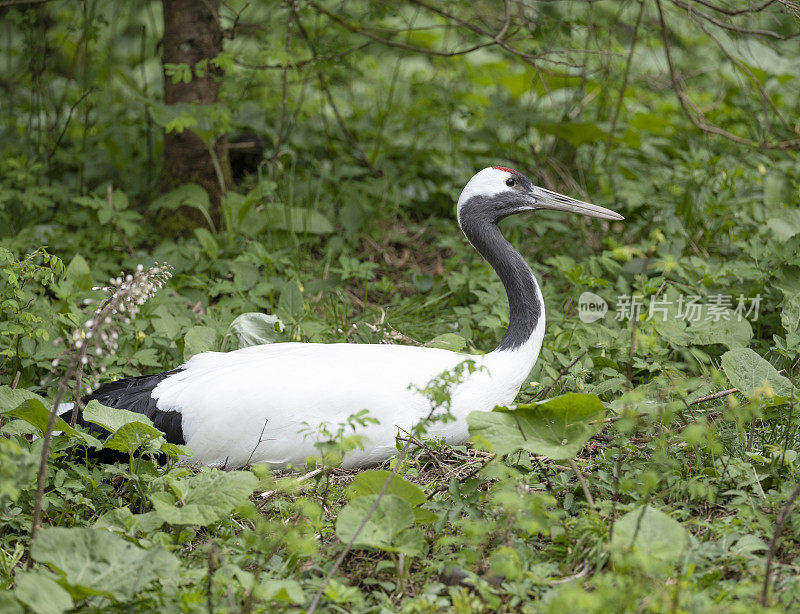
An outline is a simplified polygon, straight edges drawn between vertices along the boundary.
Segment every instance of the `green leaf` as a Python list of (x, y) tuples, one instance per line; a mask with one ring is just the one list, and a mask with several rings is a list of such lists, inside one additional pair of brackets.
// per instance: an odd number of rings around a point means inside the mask
[(465, 348), (468, 342), (464, 337), (454, 333), (446, 333), (437, 336), (429, 341), (426, 345), (427, 347), (431, 347), (444, 349), (457, 352)]
[(731, 384), (739, 390), (742, 394), (751, 399), (763, 396), (769, 396), (789, 397), (792, 393), (792, 385), (789, 379), (779, 374), (775, 368), (766, 360), (749, 348), (738, 348), (726, 352), (721, 358), (721, 364)]
[(547, 134), (551, 134), (568, 141), (576, 147), (580, 146), (587, 143), (603, 141), (608, 138), (607, 132), (599, 127), (598, 124), (591, 122), (581, 122), (571, 121), (563, 123), (541, 123), (535, 125), (539, 130)]
[[(26, 610), (15, 596), (15, 591), (4, 591), (0, 593), (0, 611), (4, 614), (25, 614)], [(15, 578), (19, 578), (22, 574), (28, 572), (21, 572), (16, 574)], [(57, 613), (63, 610), (61, 610), (54, 609), (48, 611)], [(31, 608), (35, 612), (39, 611), (35, 606)], [(41, 610), (46, 612), (49, 610)], [(36, 595), (33, 596), (35, 599)]]
[(69, 593), (56, 582), (52, 575), (40, 570), (17, 573), (14, 577), (14, 594), (17, 599), (38, 614), (59, 614), (74, 607), (73, 600)]
[(227, 222), (230, 226), (230, 229), (238, 233), (247, 228), (242, 228), (248, 213), (255, 203), (254, 199), (248, 198), (236, 192), (228, 192), (223, 198), (220, 206)]
[(491, 412), (472, 411), (468, 417), (470, 435), (476, 442), (501, 455), (521, 449), (556, 460), (572, 458), (579, 452), (593, 434), (601, 428), (603, 424), (588, 424), (605, 416), (604, 404), (595, 395), (569, 393), (562, 396), (530, 405), (518, 405), (517, 409), (497, 408)]
[(107, 439), (103, 447), (109, 449), (125, 453), (133, 453), (143, 447), (152, 451), (158, 451), (162, 444), (166, 443), (162, 432), (151, 426), (142, 422), (135, 421), (124, 425), (114, 432), (112, 436)]
[(621, 565), (632, 564), (648, 572), (659, 572), (668, 573), (675, 564), (680, 560), (687, 548), (688, 537), (683, 527), (675, 520), (661, 511), (648, 506), (644, 506), (629, 512), (617, 520), (614, 524), (610, 550), (616, 563)]
[(306, 598), (301, 586), (297, 581), (285, 579), (266, 579), (256, 587), (254, 593), (257, 598), (267, 601), (278, 601), (300, 605), (305, 604)]
[(789, 184), (788, 178), (782, 173), (778, 172), (769, 172), (764, 179), (764, 203), (767, 207), (772, 208), (776, 207), (781, 204), (784, 193), (788, 192), (787, 188)]
[(279, 298), (278, 307), (278, 313), (296, 321), (301, 319), (304, 313), (304, 304), (303, 295), (297, 283), (292, 281), (285, 283)]
[(230, 269), (234, 276), (234, 285), (237, 290), (244, 292), (251, 290), (261, 278), (261, 273), (258, 267), (252, 263), (241, 261), (235, 261), (230, 264)]
[(723, 344), (730, 349), (737, 347), (746, 347), (753, 335), (751, 324), (745, 319), (737, 320), (729, 309), (730, 319), (721, 319), (715, 322), (711, 320), (702, 320), (686, 329), (686, 333), (690, 335), (691, 343), (698, 345)]
[(767, 219), (767, 226), (771, 229), (775, 236), (780, 241), (785, 241), (789, 239), (800, 232), (800, 210), (794, 209), (782, 209), (780, 217), (774, 217)]
[(248, 471), (235, 471), (227, 472), (211, 469), (189, 477), (169, 482), (172, 491), (182, 493), (178, 501), (167, 492), (157, 492), (150, 495), (153, 506), (160, 519), (167, 523), (181, 525), (207, 525), (221, 520), (229, 515), (237, 506), (247, 503), (258, 482), (254, 474)]
[(33, 543), (31, 553), (34, 560), (49, 566), (61, 575), (64, 583), (74, 598), (81, 599), (91, 595), (104, 595), (116, 598), (129, 598), (139, 593), (155, 580), (168, 577), (177, 570), (179, 563), (177, 558), (161, 547), (145, 550), (108, 531), (89, 528), (70, 528), (55, 527), (42, 529)]
[(148, 534), (162, 526), (163, 522), (154, 511), (138, 514), (133, 514), (127, 506), (125, 507), (111, 509), (100, 516), (95, 522), (93, 526), (98, 529), (105, 529), (134, 535), (138, 532)]
[(184, 338), (184, 360), (187, 360), (196, 354), (208, 351), (215, 350), (218, 336), (215, 330), (205, 326), (193, 326), (186, 334)]
[(173, 210), (183, 206), (187, 206), (199, 210), (203, 215), (210, 228), (214, 230), (214, 225), (210, 215), (210, 200), (207, 192), (202, 186), (192, 183), (188, 183), (166, 193), (155, 199), (150, 205), (150, 209), (155, 211), (164, 210)]
[[(353, 543), (357, 546), (373, 547), (388, 551), (398, 551), (396, 541), (402, 531), (414, 525), (414, 516), (411, 505), (403, 499), (395, 495), (385, 494), (379, 500), (376, 508)], [(379, 495), (368, 495), (355, 498), (339, 512), (336, 523), (336, 534), (340, 541), (345, 544), (349, 543), (375, 503)]]
[(272, 343), (280, 340), (284, 326), (280, 319), (274, 315), (255, 312), (243, 313), (235, 318), (229, 327), (225, 337), (232, 337), (236, 342), (237, 349), (258, 345)]
[(84, 409), (83, 413), (84, 419), (105, 429), (112, 433), (124, 426), (131, 423), (138, 422), (152, 427), (152, 421), (145, 415), (120, 408), (113, 408), (105, 406), (95, 400), (91, 400)]
[(787, 333), (792, 333), (798, 330), (798, 326), (800, 326), (800, 292), (784, 296), (781, 313), (781, 321), (784, 328)]
[(194, 233), (205, 253), (211, 261), (216, 260), (219, 254), (219, 247), (218, 243), (212, 234), (206, 228), (194, 228)]
[(402, 530), (394, 540), (393, 551), (399, 552), (408, 556), (417, 556), (423, 554), (426, 549), (425, 536), (423, 530), (418, 527), (412, 527)]
[(70, 262), (65, 271), (65, 277), (72, 282), (74, 288), (83, 291), (87, 291), (91, 289), (93, 285), (92, 275), (89, 266), (87, 262), (80, 254), (76, 254)]
[[(385, 470), (370, 470), (359, 473), (347, 489), (347, 495), (349, 499), (362, 496), (379, 494), (392, 472)], [(413, 507), (425, 503), (427, 499), (423, 490), (418, 486), (397, 475), (393, 475), (385, 493), (399, 497)]]
[[(12, 410), (3, 412), (5, 416), (19, 418), (37, 428), (43, 435), (46, 430), (49, 419), (50, 409), (42, 402), (41, 398), (29, 398)], [(73, 435), (79, 434), (62, 419), (57, 417), (55, 421), (54, 430), (61, 431)]]
[(330, 234), (334, 232), (334, 227), (327, 217), (318, 211), (278, 204), (264, 204), (263, 214), (267, 221), (267, 229), (278, 230), (296, 233), (315, 234)]
[(46, 404), (45, 399), (37, 394), (21, 388), (13, 389), (8, 385), (4, 385), (0, 387), (0, 413), (4, 413), (16, 408), (24, 402), (31, 399), (38, 399), (42, 404)]

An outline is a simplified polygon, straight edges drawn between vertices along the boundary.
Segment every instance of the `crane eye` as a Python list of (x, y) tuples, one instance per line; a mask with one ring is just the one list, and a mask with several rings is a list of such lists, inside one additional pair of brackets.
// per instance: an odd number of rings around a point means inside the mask
[(512, 177), (510, 177), (506, 179), (505, 184), (510, 187), (512, 187), (516, 184), (516, 180)]

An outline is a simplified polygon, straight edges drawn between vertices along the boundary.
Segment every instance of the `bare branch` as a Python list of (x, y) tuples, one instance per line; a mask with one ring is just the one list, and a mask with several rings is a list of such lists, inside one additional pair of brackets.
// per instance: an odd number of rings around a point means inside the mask
[(607, 156), (610, 151), (614, 138), (618, 121), (629, 79), (633, 56), (637, 42), (639, 30), (644, 12), (644, 1), (640, 0), (640, 7), (633, 33), (631, 42), (630, 49), (626, 63), (622, 84), (609, 131), (606, 154)]
[(698, 10), (682, 0), (669, 0), (675, 5), (685, 10), (691, 15), (697, 15), (719, 27), (742, 34), (749, 34), (774, 38), (778, 40), (788, 40), (799, 36), (800, 32), (785, 36), (771, 30), (755, 29), (737, 26), (720, 20), (708, 14)]
[(760, 12), (772, 4), (774, 4), (776, 0), (767, 0), (761, 4), (754, 7), (737, 10), (730, 9), (716, 5), (706, 0), (692, 0), (695, 2), (720, 13), (730, 16), (735, 16), (743, 14)]
[(343, 17), (332, 12), (312, 1), (309, 4), (316, 10), (325, 15), (333, 21), (352, 32), (366, 37), (374, 41), (384, 45), (424, 54), (440, 57), (451, 57), (468, 54), (479, 49), (497, 44), (496, 40), (491, 40), (486, 42), (477, 44), (464, 49), (448, 52), (429, 49), (408, 44), (384, 38), (356, 25), (351, 23)]
[(268, 69), (285, 70), (289, 68), (294, 69), (299, 69), (311, 64), (340, 59), (363, 49), (373, 43), (368, 41), (362, 44), (339, 53), (331, 54), (324, 56), (312, 57), (304, 60), (283, 64), (254, 64), (242, 61), (243, 60), (234, 59), (235, 64), (244, 68), (260, 70)]
[(684, 113), (694, 126), (705, 132), (721, 136), (736, 143), (764, 149), (792, 149), (800, 146), (800, 138), (770, 143), (766, 142), (758, 142), (732, 133), (714, 124), (709, 123), (702, 112), (683, 91), (672, 57), (669, 34), (664, 18), (661, 0), (655, 0), (658, 11), (659, 21), (671, 83)]

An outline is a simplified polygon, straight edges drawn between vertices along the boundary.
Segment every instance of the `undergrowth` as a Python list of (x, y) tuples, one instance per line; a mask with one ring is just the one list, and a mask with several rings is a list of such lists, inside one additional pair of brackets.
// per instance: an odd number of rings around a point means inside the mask
[[(728, 29), (712, 38), (679, 3), (528, 3), (514, 14), (514, 43), (447, 57), (418, 52), (453, 43), (445, 18), (415, 1), (394, 14), (383, 3), (348, 3), (347, 30), (311, 2), (295, 7), (319, 47), (312, 61), (281, 69), (281, 62), (308, 56), (307, 44), (282, 21), (237, 32), (233, 13), (222, 11), (228, 32), (219, 105), (170, 114), (158, 98), (156, 3), (55, 2), (42, 13), (5, 7), (4, 62), (14, 77), (1, 82), (14, 106), (0, 109), (0, 580), (2, 612), (126, 611), (535, 612), (779, 612), (800, 610), (800, 527), (796, 513), (800, 414), (796, 394), (800, 315), (800, 179), (795, 145), (797, 96), (796, 27), (779, 3), (743, 17), (777, 36)], [(479, 354), (493, 348), (509, 321), (503, 288), (491, 269), (463, 240), (452, 213), (459, 189), (475, 170), (493, 164), (513, 165), (544, 185), (619, 211), (626, 220), (608, 223), (540, 212), (503, 221), (502, 231), (534, 267), (544, 294), (548, 322), (542, 352), (513, 407), (469, 416), (471, 445), (452, 447), (419, 431), (398, 434), (396, 457), (379, 467), (349, 472), (338, 467), (362, 415), (329, 428), (318, 457), (292, 472), (192, 470), (176, 462), (191, 450), (170, 444), (148, 421), (92, 402), (84, 409), (87, 420), (113, 433), (107, 440), (55, 419), (51, 407), (114, 379), (169, 370), (198, 352), (289, 341), (418, 344)], [(193, 183), (157, 196), (152, 160), (158, 158), (162, 130), (178, 126), (210, 125), (210, 132), (254, 131), (270, 141), (254, 171), (226, 192), (216, 216), (206, 191)], [(173, 277), (131, 312), (98, 315), (112, 295), (155, 263), (167, 263)], [(447, 377), (423, 391), (441, 404), (449, 398)], [(252, 24), (272, 19), (274, 5), (254, 3)], [(474, 46), (484, 39), (460, 28), (456, 42)], [(120, 463), (98, 463), (101, 447), (121, 454)], [(710, 122), (739, 134), (739, 142), (707, 128)], [(373, 39), (397, 34), (400, 45), (379, 45)], [(176, 213), (200, 213), (192, 226)]]

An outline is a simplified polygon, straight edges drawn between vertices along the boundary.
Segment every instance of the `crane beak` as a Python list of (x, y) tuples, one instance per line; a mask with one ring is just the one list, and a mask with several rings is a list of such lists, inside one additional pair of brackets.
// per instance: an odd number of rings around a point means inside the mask
[(611, 220), (624, 220), (623, 216), (609, 209), (588, 203), (544, 189), (535, 185), (528, 193), (529, 198), (533, 201), (531, 204), (531, 209), (547, 209), (570, 212), (597, 218)]

